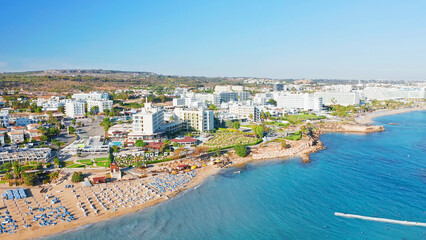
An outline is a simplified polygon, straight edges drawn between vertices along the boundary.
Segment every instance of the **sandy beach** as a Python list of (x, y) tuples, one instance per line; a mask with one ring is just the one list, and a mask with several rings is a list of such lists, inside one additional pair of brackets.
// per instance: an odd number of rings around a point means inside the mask
[(374, 123), (373, 118), (389, 115), (399, 114), (416, 111), (421, 111), (426, 109), (424, 108), (405, 108), (403, 109), (390, 110), (388, 109), (384, 110), (380, 110), (370, 113), (367, 114), (358, 118), (355, 120), (357, 123), (364, 124), (372, 124)]
[[(27, 199), (4, 200), (0, 205), (3, 208), (0, 215), (4, 215), (6, 209), (19, 227), (15, 233), (9, 234), (5, 233), (0, 235), (0, 239), (29, 239), (41, 237), (68, 231), (76, 230), (86, 225), (108, 220), (114, 218), (139, 211), (145, 208), (153, 206), (175, 196), (183, 191), (193, 188), (202, 183), (207, 177), (217, 173), (221, 170), (215, 166), (208, 166), (201, 169), (193, 170), (193, 178), (188, 179), (188, 183), (184, 186), (161, 194), (151, 184), (155, 179), (140, 179), (102, 184), (98, 184), (91, 187), (84, 187), (79, 183), (75, 184), (68, 182), (57, 185), (52, 185), (47, 193), (40, 193), (41, 187), (35, 187), (27, 188), (31, 194)], [(42, 226), (32, 220), (35, 216), (46, 213), (47, 214), (60, 206), (64, 206), (76, 220), (68, 222), (66, 221), (54, 221), (56, 225)], [(11, 189), (11, 187), (1, 186), (0, 191), (3, 192), (7, 189)], [(61, 202), (53, 204), (49, 201), (56, 198)], [(64, 185), (74, 184), (73, 188), (65, 188)], [(24, 228), (24, 224), (31, 224), (31, 228)], [(156, 178), (168, 177), (159, 175)], [(37, 209), (47, 209), (45, 212)], [(84, 213), (79, 206), (85, 209)], [(126, 203), (123, 200), (129, 199)], [(109, 198), (113, 203), (108, 202)]]

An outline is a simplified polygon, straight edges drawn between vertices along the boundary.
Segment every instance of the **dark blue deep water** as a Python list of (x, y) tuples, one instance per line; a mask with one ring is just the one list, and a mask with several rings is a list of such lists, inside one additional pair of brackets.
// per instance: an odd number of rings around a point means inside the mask
[[(360, 134), (327, 134), (320, 137), (327, 149), (311, 155), (312, 162), (308, 164), (301, 164), (299, 159), (267, 161), (249, 164), (241, 170), (241, 174), (233, 175), (234, 169), (227, 170), (218, 175), (211, 177), (200, 186), (176, 198), (141, 212), (89, 226), (81, 230), (53, 236), (49, 238), (63, 240), (74, 239), (218, 239), (404, 239), (426, 239), (426, 228), (342, 218), (334, 216), (334, 212), (340, 212), (402, 220), (426, 222), (426, 111), (376, 118), (376, 123), (386, 126), (385, 132), (364, 135)], [(401, 125), (391, 125), (387, 123), (398, 123)]]

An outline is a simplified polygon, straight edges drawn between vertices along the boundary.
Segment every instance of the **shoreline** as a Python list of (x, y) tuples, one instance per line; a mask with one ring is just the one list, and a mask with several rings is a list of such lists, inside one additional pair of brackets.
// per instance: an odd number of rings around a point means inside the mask
[(406, 113), (416, 111), (422, 111), (426, 110), (426, 109), (422, 107), (418, 107), (416, 108), (410, 108), (396, 109), (392, 109), (378, 110), (374, 112), (369, 113), (364, 116), (360, 117), (358, 117), (355, 121), (360, 124), (373, 124), (374, 122), (374, 118), (391, 115), (398, 114)]
[[(284, 150), (280, 143), (274, 142), (266, 143), (265, 146), (261, 145), (251, 149), (251, 153), (247, 157), (243, 158), (236, 156), (232, 149), (225, 156), (231, 160), (232, 164), (228, 167), (241, 167), (248, 163), (261, 160), (280, 159), (284, 161), (293, 157), (300, 157), (302, 162), (310, 162), (309, 155), (318, 151), (325, 149), (325, 147), (319, 140), (319, 136), (324, 133), (330, 132), (367, 133), (384, 131), (383, 126), (374, 126), (379, 128), (371, 130), (371, 126), (363, 125), (356, 125), (357, 129), (342, 129), (335, 131), (320, 130), (315, 134), (314, 138), (305, 136), (300, 141), (286, 141), (292, 146)], [(4, 235), (16, 239), (26, 239), (39, 238), (63, 234), (69, 232), (78, 231), (96, 223), (106, 221), (123, 216), (140, 212), (147, 208), (155, 206), (169, 199), (163, 197), (157, 197), (141, 205), (123, 209), (121, 208), (115, 212), (108, 211), (98, 215), (86, 217), (79, 217), (77, 221), (73, 221), (66, 224), (59, 224), (55, 226), (50, 226), (41, 228), (37, 226), (33, 229), (20, 229), (17, 233)], [(193, 189), (200, 185), (209, 177), (219, 173), (224, 169), (213, 165), (209, 165), (198, 170), (197, 174), (183, 187), (164, 195), (171, 199), (188, 190)], [(374, 118), (388, 115), (397, 114), (415, 111), (426, 110), (423, 108), (415, 108), (413, 109), (406, 109), (382, 111), (374, 114), (368, 114), (360, 121), (356, 121), (360, 124), (371, 123)], [(41, 188), (32, 187), (31, 190), (38, 190)], [(124, 184), (133, 180), (120, 182)], [(1, 235), (0, 239), (4, 239)]]

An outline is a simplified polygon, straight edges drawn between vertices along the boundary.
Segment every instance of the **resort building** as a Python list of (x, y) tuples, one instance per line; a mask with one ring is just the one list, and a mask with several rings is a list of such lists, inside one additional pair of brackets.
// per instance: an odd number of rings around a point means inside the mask
[(103, 113), (106, 109), (111, 110), (112, 108), (113, 102), (112, 100), (108, 100), (102, 99), (104, 100), (88, 100), (87, 103), (87, 108), (89, 112), (93, 107), (98, 107), (98, 109), (99, 113)]
[(145, 107), (140, 110), (142, 111), (133, 115), (133, 123), (132, 130), (128, 136), (129, 142), (134, 142), (139, 139), (146, 141), (152, 141), (159, 140), (162, 134), (161, 127), (164, 123), (164, 113), (162, 109), (158, 107), (153, 107), (151, 103), (145, 103)]
[(216, 86), (215, 87), (215, 92), (219, 93), (222, 92), (239, 92), (244, 91), (244, 86), (234, 85), (218, 85)]
[(40, 120), (37, 118), (31, 117), (33, 118), (25, 117), (19, 117), (14, 120), (16, 126), (21, 126), (26, 127), (27, 125), (39, 122)]
[(72, 98), (79, 101), (98, 100), (108, 100), (109, 98), (109, 94), (107, 93), (95, 92), (92, 92), (88, 93), (82, 93), (74, 94), (73, 93)]
[(85, 109), (85, 103), (84, 101), (80, 101), (70, 100), (66, 102), (65, 107), (65, 115), (71, 118), (82, 118), (84, 117), (86, 112)]
[(260, 121), (260, 112), (258, 108), (254, 106), (253, 106), (234, 104), (229, 107), (229, 112), (232, 116), (233, 115), (237, 116), (237, 118), (251, 120), (255, 122)]
[(173, 99), (173, 106), (184, 106), (190, 108), (198, 108), (203, 107), (201, 108), (207, 107), (207, 103), (206, 100), (200, 99), (198, 99), (194, 97), (185, 97), (183, 98), (177, 98)]
[(26, 131), (28, 139), (31, 141), (33, 140), (38, 141), (40, 141), (40, 137), (42, 136), (42, 132), (38, 129), (31, 129), (33, 130), (28, 130)]
[(31, 123), (33, 124), (28, 124), (27, 127), (28, 131), (29, 130), (39, 129), (41, 125), (37, 123)]
[(283, 108), (286, 109), (300, 109), (306, 111), (322, 111), (323, 107), (322, 98), (311, 95), (307, 93), (303, 93), (305, 94), (291, 94), (287, 95), (279, 96), (275, 99), (277, 103), (277, 107)]
[(17, 161), (21, 163), (29, 162), (31, 161), (44, 162), (48, 160), (51, 155), (51, 149), (49, 148), (42, 148), (20, 149), (13, 149), (9, 148), (2, 152), (0, 152), (0, 164), (2, 164), (6, 162), (12, 162)]
[(42, 96), (37, 99), (36, 103), (38, 107), (42, 107), (42, 110), (45, 111), (57, 111), (60, 106), (64, 106), (66, 101), (64, 96)]
[(175, 113), (180, 121), (184, 121), (186, 124), (186, 129), (189, 130), (196, 130), (202, 132), (206, 131), (210, 131), (214, 129), (214, 115), (213, 111), (207, 110), (205, 110), (200, 108), (198, 109), (175, 109)]
[(108, 154), (109, 152), (109, 145), (103, 143), (103, 138), (99, 136), (93, 136), (95, 137), (90, 137), (87, 139), (83, 139), (77, 140), (73, 142), (69, 145), (62, 149), (61, 152), (71, 154), (71, 155), (78, 154), (85, 154), (89, 155), (96, 154)]
[(375, 87), (366, 87), (365, 89), (360, 92), (369, 100), (375, 99), (378, 100), (389, 100), (393, 99), (394, 100), (402, 99), (413, 100), (418, 100), (425, 99), (426, 97), (426, 90), (423, 86), (422, 88), (418, 87), (405, 87), (395, 88)]
[(0, 127), (8, 127), (9, 125), (9, 111), (7, 110), (1, 110), (0, 113)]
[(345, 106), (352, 105), (356, 105), (360, 104), (360, 98), (359, 93), (355, 92), (316, 92), (315, 91), (314, 96), (319, 97), (323, 98), (322, 99), (323, 104), (328, 106), (333, 105), (341, 105)]
[(11, 143), (15, 144), (22, 143), (25, 141), (25, 132), (22, 130), (16, 130), (14, 131), (8, 132), (9, 137), (11, 141)]

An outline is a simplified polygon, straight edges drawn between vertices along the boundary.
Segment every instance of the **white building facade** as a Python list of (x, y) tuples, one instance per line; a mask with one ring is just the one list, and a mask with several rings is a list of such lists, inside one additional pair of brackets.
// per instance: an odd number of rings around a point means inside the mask
[(0, 113), (0, 127), (8, 127), (9, 125), (9, 111), (7, 110), (1, 110)]
[(85, 103), (84, 101), (80, 101), (70, 100), (66, 102), (65, 107), (65, 115), (71, 118), (80, 118), (84, 117), (86, 112), (85, 109)]
[(100, 114), (101, 113), (105, 112), (106, 109), (110, 110), (112, 109), (113, 101), (111, 100), (107, 100), (104, 99), (100, 100), (89, 100), (87, 101), (88, 107), (88, 111), (90, 111), (93, 107), (97, 106), (99, 110)]
[(322, 111), (323, 107), (322, 98), (311, 95), (307, 93), (303, 93), (305, 94), (291, 94), (287, 95), (279, 96), (275, 99), (277, 103), (277, 106), (286, 109), (290, 110), (293, 109), (298, 109), (306, 111)]
[(202, 108), (198, 109), (175, 109), (175, 113), (178, 118), (178, 120), (183, 121), (186, 123), (187, 130), (189, 130), (193, 129), (201, 132), (210, 131), (214, 129), (214, 115), (213, 111), (201, 109)]
[(316, 92), (315, 91), (314, 96), (323, 98), (322, 99), (322, 103), (329, 106), (332, 105), (340, 105), (345, 106), (352, 105), (356, 105), (360, 104), (360, 98), (359, 93), (355, 92)]

